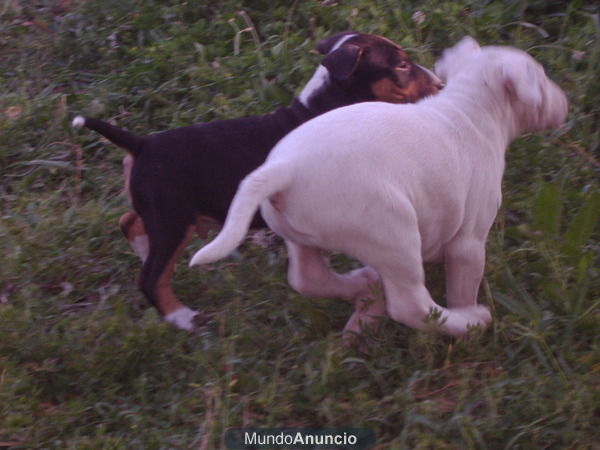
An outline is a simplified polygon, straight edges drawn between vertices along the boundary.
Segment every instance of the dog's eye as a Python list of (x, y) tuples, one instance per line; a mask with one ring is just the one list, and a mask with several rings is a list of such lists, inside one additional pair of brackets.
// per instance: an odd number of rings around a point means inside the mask
[(410, 69), (410, 64), (406, 61), (402, 61), (396, 66), (396, 70), (401, 71), (406, 71)]

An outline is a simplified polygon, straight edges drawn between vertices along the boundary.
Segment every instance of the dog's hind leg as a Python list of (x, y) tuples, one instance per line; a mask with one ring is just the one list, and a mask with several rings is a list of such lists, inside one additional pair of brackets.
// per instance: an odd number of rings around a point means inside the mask
[(324, 297), (339, 297), (349, 300), (368, 297), (370, 285), (379, 279), (377, 273), (367, 266), (344, 274), (335, 273), (328, 267), (324, 258), (319, 249), (305, 246), (286, 240), (289, 261), (288, 278), (290, 284), (295, 290), (304, 295)]
[[(394, 320), (416, 329), (422, 329), (427, 328), (427, 318), (433, 314), (437, 314), (437, 325), (440, 331), (455, 336), (460, 336), (466, 334), (470, 326), (480, 325), (484, 327), (490, 322), (491, 316), (488, 309), (483, 306), (473, 306), (449, 309), (440, 306), (434, 302), (424, 283), (424, 275), (422, 266), (414, 264), (413, 270), (408, 270), (408, 265), (403, 261), (401, 264), (392, 264), (387, 266), (385, 270), (380, 272), (383, 280), (388, 314)], [(404, 256), (398, 255), (398, 259), (407, 260)]]
[[(142, 269), (139, 280), (139, 287), (149, 300), (159, 311), (166, 321), (181, 329), (192, 331), (198, 323), (200, 318), (198, 312), (192, 310), (180, 302), (176, 297), (173, 291), (171, 282), (177, 260), (193, 236), (195, 229), (195, 224), (176, 226), (174, 221), (169, 231), (154, 229), (157, 225), (151, 224), (145, 224), (148, 235), (150, 249)], [(178, 223), (186, 224), (184, 220)]]
[(149, 243), (142, 219), (138, 214), (133, 211), (129, 211), (121, 216), (119, 222), (119, 226), (122, 232), (128, 241), (131, 247), (141, 260), (143, 262), (145, 262), (148, 256), (149, 250)]
[(286, 240), (289, 260), (288, 277), (291, 286), (297, 291), (305, 295), (324, 297), (338, 297), (355, 302), (355, 310), (344, 328), (344, 338), (349, 344), (364, 328), (374, 325), (385, 313), (385, 303), (378, 274), (369, 267), (364, 267), (342, 274), (335, 273), (327, 266), (327, 260), (319, 249), (303, 246), (290, 241)]
[(427, 318), (433, 313), (439, 314), (437, 325), (439, 331), (456, 336), (464, 335), (470, 326), (480, 325), (485, 326), (491, 319), (489, 311), (486, 307), (473, 305), (462, 308), (444, 308), (435, 303), (425, 285), (425, 276), (421, 251), (421, 240), (415, 214), (408, 207), (397, 223), (403, 223), (401, 227), (389, 226), (379, 234), (365, 233), (355, 255), (358, 259), (374, 268), (381, 277), (383, 282), (388, 315), (394, 320), (416, 329), (424, 329), (428, 327)]

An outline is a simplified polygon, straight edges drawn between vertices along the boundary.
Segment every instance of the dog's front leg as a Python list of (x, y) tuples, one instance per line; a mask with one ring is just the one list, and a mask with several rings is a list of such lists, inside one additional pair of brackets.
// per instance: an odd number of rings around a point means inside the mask
[(453, 240), (447, 247), (445, 251), (445, 263), (447, 303), (449, 308), (456, 308), (471, 307), (477, 305), (477, 296), (480, 283), (484, 272), (485, 256), (485, 240), (481, 241), (474, 238), (464, 238), (460, 237)]

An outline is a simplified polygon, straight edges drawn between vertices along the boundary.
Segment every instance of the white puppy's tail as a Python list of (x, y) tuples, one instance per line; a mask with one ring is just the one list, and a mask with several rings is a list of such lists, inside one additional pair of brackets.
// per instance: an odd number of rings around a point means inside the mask
[(190, 266), (206, 264), (219, 260), (229, 255), (242, 241), (246, 235), (253, 217), (261, 202), (270, 196), (284, 188), (290, 180), (288, 169), (285, 164), (265, 164), (248, 175), (240, 184), (228, 212), (223, 228), (214, 240), (195, 253), (190, 262)]

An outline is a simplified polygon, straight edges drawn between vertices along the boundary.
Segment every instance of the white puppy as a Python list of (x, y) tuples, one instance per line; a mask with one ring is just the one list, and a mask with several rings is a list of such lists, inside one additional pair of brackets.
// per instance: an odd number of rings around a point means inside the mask
[[(384, 288), (387, 312), (391, 318), (414, 328), (424, 328), (427, 315), (436, 310), (441, 314), (439, 330), (452, 335), (463, 335), (470, 325), (486, 325), (491, 319), (488, 308), (477, 305), (477, 293), (484, 269), (486, 239), (501, 202), (501, 184), (506, 149), (509, 142), (524, 132), (559, 127), (564, 121), (568, 110), (566, 96), (557, 85), (547, 78), (541, 65), (524, 52), (513, 48), (492, 46), (481, 48), (473, 38), (467, 37), (445, 52), (435, 70), (448, 83), (442, 92), (413, 105), (364, 103), (338, 109), (307, 122), (280, 141), (263, 164), (243, 181), (232, 203), (224, 228), (215, 240), (194, 255), (191, 265), (208, 263), (227, 256), (244, 238), (251, 219), (258, 206), (270, 227), (285, 238), (290, 258), (289, 281), (296, 290), (311, 295), (339, 296), (355, 300), (368, 294), (369, 286), (380, 275)], [(434, 303), (424, 284), (423, 261), (445, 262), (448, 309)], [(368, 266), (344, 275), (331, 273), (320, 255), (319, 249), (335, 250), (352, 256)], [(383, 314), (382, 303), (371, 305), (369, 314)], [(349, 326), (357, 329), (358, 310)]]

